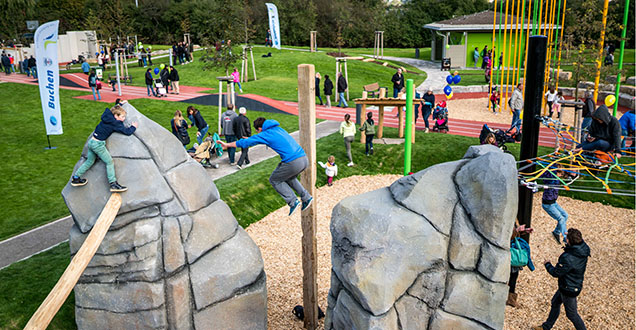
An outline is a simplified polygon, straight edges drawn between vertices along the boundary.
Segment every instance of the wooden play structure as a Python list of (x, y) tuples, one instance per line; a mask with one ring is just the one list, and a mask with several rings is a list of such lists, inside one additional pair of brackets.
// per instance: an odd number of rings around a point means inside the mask
[[(251, 62), (253, 71), (254, 80), (257, 80), (253, 53), (251, 45), (246, 45), (241, 47), (243, 48), (242, 54), (242, 58), (240, 80), (241, 82), (245, 82), (249, 81), (249, 62), (251, 58)], [(249, 51), (250, 57), (248, 58), (247, 54)]]
[(86, 239), (77, 253), (73, 258), (63, 274), (49, 294), (28, 322), (24, 329), (27, 330), (45, 330), (72, 290), (99, 247), (107, 232), (115, 218), (121, 206), (122, 202), (121, 194), (113, 193), (108, 200), (95, 224)]
[[(387, 88), (380, 88), (379, 93), (377, 98), (368, 98), (368, 91), (363, 91), (362, 98), (354, 99), (354, 103), (362, 105), (362, 109), (361, 113), (365, 115), (367, 106), (377, 106), (379, 115), (376, 136), (380, 140), (383, 136), (383, 131), (385, 111), (385, 107), (392, 107), (398, 111), (397, 115), (399, 119), (398, 132), (399, 138), (404, 138), (405, 120), (405, 112), (401, 110), (407, 105), (407, 99), (405, 94), (399, 93), (398, 98), (386, 97)], [(411, 141), (415, 142), (415, 131), (414, 128), (411, 132)], [(361, 143), (364, 143), (364, 131), (361, 135)], [(413, 128), (415, 124), (414, 118), (411, 118), (411, 124)], [(417, 102), (421, 101), (418, 99), (413, 99), (413, 101)], [(360, 125), (363, 123), (357, 123)]]
[(317, 35), (317, 31), (310, 31), (310, 52), (316, 52), (317, 50), (317, 38), (316, 40)]
[(384, 45), (383, 39), (383, 35), (384, 31), (375, 31), (374, 46), (374, 53), (373, 58), (376, 59), (383, 59), (383, 43)]

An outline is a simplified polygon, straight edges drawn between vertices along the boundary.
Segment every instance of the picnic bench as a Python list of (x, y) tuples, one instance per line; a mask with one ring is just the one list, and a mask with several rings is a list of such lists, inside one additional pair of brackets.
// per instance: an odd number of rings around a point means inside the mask
[[(120, 82), (123, 83), (127, 84), (132, 83), (132, 76), (128, 75), (120, 75)], [(116, 74), (109, 74), (108, 79), (109, 77), (109, 81), (116, 81), (117, 79), (117, 78)]]
[(369, 97), (375, 97), (380, 95), (380, 87), (379, 83), (375, 83), (363, 86), (363, 92), (366, 92)]

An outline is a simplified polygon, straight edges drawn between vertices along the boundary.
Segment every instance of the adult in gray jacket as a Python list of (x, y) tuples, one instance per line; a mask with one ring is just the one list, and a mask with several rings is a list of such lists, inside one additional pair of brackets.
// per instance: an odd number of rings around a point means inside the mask
[(520, 117), (521, 111), (523, 107), (523, 99), (522, 90), (523, 84), (519, 83), (514, 90), (512, 96), (510, 100), (510, 105), (513, 112), (513, 116), (511, 124), (511, 128), (516, 127), (519, 132), (521, 128), (521, 121)]
[[(237, 140), (250, 138), (251, 134), (251, 125), (248, 117), (246, 117), (246, 107), (239, 107), (239, 115), (232, 121), (233, 129)], [(242, 170), (243, 163), (247, 165), (250, 163), (248, 153), (249, 147), (241, 148), (241, 155), (237, 163), (237, 167)]]
[[(228, 110), (223, 113), (221, 119), (222, 133), (225, 137), (227, 143), (235, 142), (237, 139), (234, 131), (232, 122), (237, 116), (234, 110), (234, 105), (230, 104), (228, 106)], [(232, 147), (227, 149), (230, 165), (234, 165), (235, 161), (235, 154), (236, 148)]]

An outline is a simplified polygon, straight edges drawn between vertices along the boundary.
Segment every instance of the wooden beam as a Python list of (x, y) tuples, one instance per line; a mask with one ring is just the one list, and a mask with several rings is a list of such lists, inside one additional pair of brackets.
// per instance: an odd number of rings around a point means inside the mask
[[(306, 170), (301, 173), (301, 183), (315, 199), (316, 197), (316, 136), (315, 89), (315, 70), (314, 65), (302, 64), (298, 66), (298, 88), (300, 144), (307, 155), (309, 165)], [(317, 279), (317, 244), (316, 240), (317, 224), (317, 199), (312, 204), (300, 214), (303, 234), (302, 239), (303, 292), (304, 320), (304, 328), (312, 330), (318, 327)]]
[(384, 118), (384, 107), (383, 105), (379, 105), (379, 122), (377, 131), (377, 135), (378, 139), (382, 138), (383, 134)]
[(24, 330), (45, 330), (64, 302), (72, 290), (99, 247), (107, 232), (115, 218), (121, 206), (121, 195), (113, 192), (92, 229), (84, 242), (54, 287), (26, 325)]

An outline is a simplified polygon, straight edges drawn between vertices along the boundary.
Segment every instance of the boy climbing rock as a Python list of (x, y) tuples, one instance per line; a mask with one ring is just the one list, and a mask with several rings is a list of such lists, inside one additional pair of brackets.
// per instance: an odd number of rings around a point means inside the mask
[(216, 141), (226, 148), (247, 148), (259, 144), (264, 144), (278, 153), (281, 158), (281, 161), (271, 175), (269, 179), (270, 183), (274, 188), (290, 207), (289, 215), (291, 216), (301, 203), (297, 198), (294, 191), (299, 195), (302, 201), (302, 206), (301, 210), (305, 210), (311, 203), (313, 199), (312, 197), (297, 179), (298, 175), (305, 170), (308, 165), (308, 159), (303, 149), (285, 130), (280, 127), (278, 122), (274, 120), (267, 120), (262, 117), (258, 117), (254, 122), (254, 128), (258, 134), (252, 136), (235, 142), (226, 143), (222, 141)]
[(71, 186), (81, 186), (86, 185), (87, 180), (80, 177), (94, 164), (97, 156), (106, 164), (107, 175), (111, 192), (123, 192), (127, 190), (127, 187), (122, 186), (117, 182), (113, 160), (106, 147), (106, 139), (114, 132), (118, 132), (129, 136), (133, 134), (138, 126), (138, 122), (133, 122), (131, 127), (124, 126), (123, 122), (126, 117), (126, 111), (120, 105), (116, 105), (111, 108), (105, 110), (101, 117), (101, 121), (96, 127), (88, 144), (88, 152), (86, 160), (75, 173), (72, 178)]

